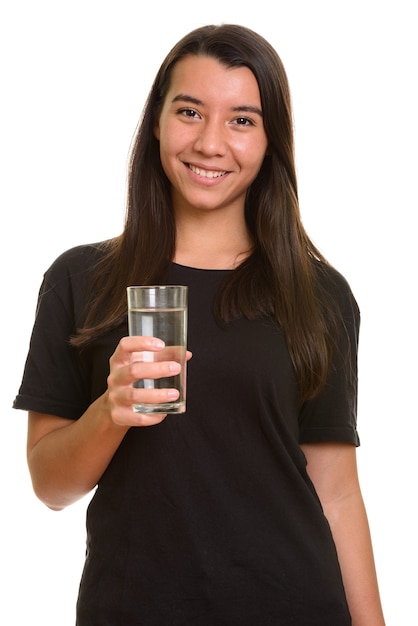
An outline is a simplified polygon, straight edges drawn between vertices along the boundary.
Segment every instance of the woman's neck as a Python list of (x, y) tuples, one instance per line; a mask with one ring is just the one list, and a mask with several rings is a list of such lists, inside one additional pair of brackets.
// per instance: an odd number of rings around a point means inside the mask
[(233, 269), (238, 265), (251, 253), (252, 241), (246, 225), (245, 220), (223, 220), (218, 217), (205, 215), (201, 218), (197, 218), (193, 220), (178, 220), (176, 224), (176, 247), (174, 261), (179, 264), (200, 269)]

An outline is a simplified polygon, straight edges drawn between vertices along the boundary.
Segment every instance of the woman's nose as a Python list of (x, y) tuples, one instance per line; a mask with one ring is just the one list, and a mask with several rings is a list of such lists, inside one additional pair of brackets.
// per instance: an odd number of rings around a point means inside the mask
[(198, 134), (196, 138), (194, 146), (196, 150), (208, 156), (223, 155), (227, 149), (227, 143), (225, 129), (221, 124), (215, 122), (206, 122), (200, 126)]

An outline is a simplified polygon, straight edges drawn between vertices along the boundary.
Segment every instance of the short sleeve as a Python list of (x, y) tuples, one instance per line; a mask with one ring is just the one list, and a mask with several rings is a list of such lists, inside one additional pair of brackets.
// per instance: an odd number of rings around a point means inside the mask
[(77, 319), (80, 315), (77, 304), (83, 300), (82, 294), (84, 290), (85, 274), (81, 268), (84, 250), (80, 247), (59, 257), (45, 274), (39, 293), (35, 319), (21, 385), (13, 404), (14, 408), (51, 414), (66, 418), (76, 419), (85, 411), (89, 404), (89, 392), (88, 375), (79, 356), (77, 349), (70, 344), (70, 338), (76, 332)]
[(346, 442), (359, 446), (360, 442), (357, 430), (358, 367), (358, 345), (360, 322), (360, 313), (358, 305), (347, 282), (337, 271), (329, 269), (326, 289), (341, 311), (341, 320), (338, 328), (327, 380), (325, 386), (315, 398), (306, 402), (302, 408), (299, 419), (299, 437), (300, 443), (328, 442)]

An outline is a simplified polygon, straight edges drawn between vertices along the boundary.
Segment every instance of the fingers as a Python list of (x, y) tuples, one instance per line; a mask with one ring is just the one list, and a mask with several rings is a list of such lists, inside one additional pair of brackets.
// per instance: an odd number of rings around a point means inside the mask
[(109, 387), (130, 386), (136, 381), (146, 379), (157, 379), (171, 377), (180, 373), (181, 369), (180, 362), (167, 360), (161, 361), (138, 360), (139, 359), (120, 367), (111, 367), (108, 382)]
[(108, 386), (110, 401), (114, 404), (131, 405), (137, 403), (153, 403), (168, 402), (178, 398), (178, 391), (174, 389), (137, 388), (133, 386), (135, 382), (146, 379), (148, 380), (172, 377), (180, 373), (181, 369), (181, 365), (176, 362), (164, 362), (151, 363), (141, 362), (135, 362), (123, 367), (112, 370), (108, 377)]
[(172, 347), (165, 349), (165, 343), (158, 339), (149, 337), (123, 337), (109, 361), (110, 369), (108, 380), (108, 398), (112, 420), (118, 425), (131, 426), (145, 426), (159, 423), (165, 418), (166, 414), (140, 414), (133, 411), (133, 404), (153, 404), (167, 403), (177, 400), (179, 396), (178, 390), (171, 388), (155, 388), (151, 385), (138, 388), (133, 384), (137, 381), (148, 380), (172, 377), (180, 373), (182, 365), (174, 359), (180, 360), (184, 363), (192, 357), (190, 352), (186, 353), (185, 348)]
[(129, 364), (132, 359), (132, 354), (140, 354), (145, 351), (158, 353), (159, 351), (163, 350), (165, 346), (164, 342), (160, 339), (152, 337), (126, 336), (121, 339), (115, 351), (110, 359), (110, 365), (119, 366)]

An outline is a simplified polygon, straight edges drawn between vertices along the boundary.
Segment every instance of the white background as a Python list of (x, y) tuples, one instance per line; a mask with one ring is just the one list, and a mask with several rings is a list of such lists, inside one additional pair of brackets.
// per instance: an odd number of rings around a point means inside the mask
[(1, 553), (2, 592), (0, 621), (10, 626), (71, 626), (84, 552), (84, 518), (88, 498), (60, 513), (51, 512), (33, 496), (25, 459), (25, 414), (10, 409), (18, 389), (32, 325), (37, 293), (44, 271), (60, 252), (74, 245), (100, 240), (120, 233), (123, 224), (127, 158), (133, 133), (153, 78), (168, 49), (186, 32), (205, 23), (234, 22), (249, 26), (264, 35), (278, 51), (287, 70), (294, 101), (297, 159), (302, 215), (311, 238), (350, 282), (362, 310), (360, 365), (359, 429), (362, 443), (358, 453), (362, 485), (371, 524), (382, 597), (388, 626), (418, 625), (416, 598), (417, 531), (414, 502), (417, 494), (415, 461), (417, 409), (415, 397), (417, 366), (416, 306), (417, 121), (417, 66), (416, 21), (410, 1), (266, 0), (193, 3), (89, 0), (56, 1), (6, 0), (0, 6), (1, 113), (0, 117), (1, 183), (1, 326), (3, 334), (1, 381)]

